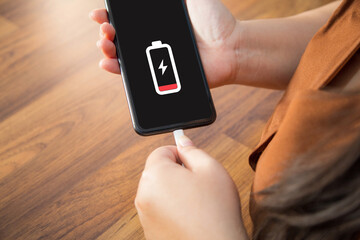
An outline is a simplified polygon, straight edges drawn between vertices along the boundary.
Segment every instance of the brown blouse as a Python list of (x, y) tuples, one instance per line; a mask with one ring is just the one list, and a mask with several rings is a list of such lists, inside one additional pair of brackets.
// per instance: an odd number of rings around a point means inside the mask
[[(260, 175), (259, 179), (254, 181), (254, 191), (260, 190), (273, 182), (278, 172), (286, 168), (287, 160), (305, 152), (326, 136), (329, 131), (340, 131), (345, 128), (353, 127), (355, 132), (360, 136), (360, 9), (360, 0), (344, 0), (329, 20), (326, 25), (321, 28), (308, 45), (286, 91), (266, 125), (259, 143), (249, 158), (250, 165)], [(335, 140), (346, 145), (346, 141), (352, 141), (354, 138), (340, 138)], [(261, 162), (261, 167), (256, 165)]]

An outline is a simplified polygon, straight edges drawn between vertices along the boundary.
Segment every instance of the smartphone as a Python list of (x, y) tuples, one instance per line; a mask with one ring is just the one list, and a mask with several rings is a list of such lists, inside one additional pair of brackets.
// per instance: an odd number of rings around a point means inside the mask
[(139, 135), (150, 135), (167, 132), (179, 129), (185, 129), (208, 125), (214, 122), (216, 118), (216, 112), (204, 72), (192, 27), (184, 0), (158, 0), (144, 1), (120, 0), (105, 0), (105, 4), (108, 14), (110, 23), (114, 26), (116, 34), (114, 42), (117, 50), (117, 54), (134, 129)]

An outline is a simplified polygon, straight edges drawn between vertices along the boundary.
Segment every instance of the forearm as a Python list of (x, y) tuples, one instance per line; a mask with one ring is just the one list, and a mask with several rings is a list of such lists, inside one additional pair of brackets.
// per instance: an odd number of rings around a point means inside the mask
[(308, 11), (301, 14), (285, 18), (261, 20), (238, 21), (236, 28), (233, 33), (236, 40), (234, 52), (237, 60), (237, 70), (234, 76), (234, 83), (266, 88), (285, 89), (293, 74), (308, 43), (321, 26), (323, 26), (340, 3), (340, 1), (335, 2), (314, 10)]

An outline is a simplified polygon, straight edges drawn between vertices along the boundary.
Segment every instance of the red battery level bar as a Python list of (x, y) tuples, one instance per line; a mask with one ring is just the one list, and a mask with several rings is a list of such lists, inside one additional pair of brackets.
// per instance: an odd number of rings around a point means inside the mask
[(154, 41), (151, 46), (146, 49), (146, 53), (151, 73), (154, 85), (156, 91), (159, 95), (163, 95), (175, 93), (179, 92), (181, 90), (181, 86), (172, 50), (169, 44), (164, 44), (160, 41)]

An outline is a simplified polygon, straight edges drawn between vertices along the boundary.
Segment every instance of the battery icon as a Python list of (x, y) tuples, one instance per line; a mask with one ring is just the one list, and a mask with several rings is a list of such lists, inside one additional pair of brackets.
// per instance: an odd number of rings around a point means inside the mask
[(151, 46), (147, 47), (146, 52), (147, 57), (154, 85), (156, 91), (159, 95), (163, 95), (175, 93), (179, 92), (181, 90), (181, 86), (171, 46), (160, 41), (154, 41)]

